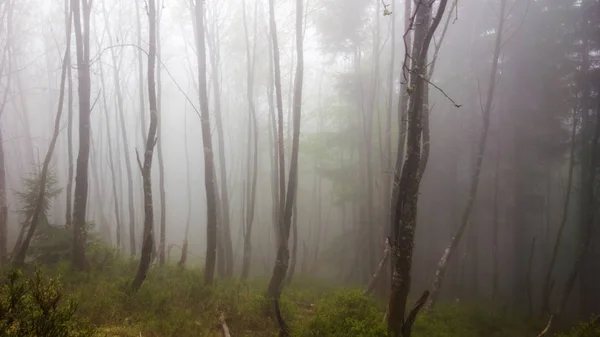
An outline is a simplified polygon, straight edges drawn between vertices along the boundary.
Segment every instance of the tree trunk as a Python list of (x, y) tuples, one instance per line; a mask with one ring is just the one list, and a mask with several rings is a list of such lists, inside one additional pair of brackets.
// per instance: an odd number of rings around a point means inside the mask
[(293, 210), (292, 225), (292, 244), (291, 261), (290, 266), (286, 280), (287, 284), (291, 284), (294, 275), (297, 262), (298, 238), (297, 217), (298, 219), (297, 208), (297, 198), (294, 203)]
[(391, 295), (389, 302), (387, 321), (388, 329), (391, 335), (406, 337), (410, 335), (412, 324), (410, 317), (405, 321), (405, 309), (410, 288), (413, 248), (420, 180), (419, 168), (420, 164), (423, 104), (428, 51), (431, 41), (447, 5), (447, 0), (441, 0), (435, 17), (430, 27), (426, 25), (432, 12), (431, 6), (425, 6), (418, 2), (416, 10), (416, 23), (413, 50), (413, 63), (411, 67), (411, 90), (409, 106), (407, 113), (407, 129), (405, 158), (402, 164), (402, 140), (399, 141), (391, 204), (392, 220), (392, 259), (393, 271)]
[(207, 204), (207, 248), (205, 264), (204, 279), (205, 285), (212, 285), (214, 278), (214, 273), (216, 262), (217, 234), (217, 204), (214, 160), (209, 113), (207, 89), (206, 68), (206, 53), (204, 31), (204, 5), (203, 1), (197, 0), (195, 7), (196, 33), (195, 35), (197, 48), (199, 95), (201, 114), (202, 136), (204, 148), (205, 184)]
[(493, 215), (492, 247), (493, 260), (492, 265), (492, 300), (496, 299), (498, 295), (498, 285), (500, 276), (499, 273), (498, 262), (499, 258), (498, 253), (498, 246), (499, 216), (498, 212), (499, 208), (499, 184), (500, 168), (499, 170), (500, 162), (500, 151), (497, 151), (496, 165), (494, 173)]
[(40, 183), (35, 208), (31, 217), (31, 222), (29, 226), (27, 234), (18, 248), (13, 258), (13, 268), (21, 268), (24, 264), (29, 245), (35, 232), (37, 226), (40, 221), (40, 218), (44, 216), (44, 203), (48, 171), (50, 163), (61, 128), (60, 123), (63, 110), (64, 93), (67, 71), (68, 60), (70, 56), (71, 19), (73, 12), (78, 19), (78, 8), (73, 7), (73, 11), (68, 14), (68, 22), (66, 35), (67, 39), (67, 44), (62, 64), (61, 79), (59, 98), (53, 133), (43, 164), (40, 176)]
[[(72, 208), (73, 202), (72, 200), (74, 171), (73, 152), (73, 81), (71, 66), (71, 59), (69, 56), (69, 63), (67, 66), (67, 77), (68, 99), (68, 113), (67, 136), (67, 145), (68, 167), (66, 189), (66, 199), (65, 222), (67, 228), (71, 228), (72, 222)], [(71, 0), (65, 0), (65, 16), (69, 17), (70, 7), (68, 4)], [(71, 22), (66, 22), (67, 27)]]
[[(147, 140), (146, 122), (145, 103), (144, 96), (143, 61), (142, 50), (138, 48), (137, 52), (138, 60), (138, 76), (140, 113), (141, 121), (141, 132), (143, 143), (146, 144)], [(140, 6), (144, 6), (145, 2), (140, 0), (141, 4), (135, 1), (136, 12), (137, 34), (137, 39), (136, 46), (142, 46), (142, 32), (140, 12)], [(135, 242), (133, 245), (135, 246)]]
[(187, 132), (187, 111), (184, 111), (184, 149), (186, 161), (186, 178), (187, 184), (186, 188), (187, 194), (187, 211), (186, 224), (181, 257), (178, 263), (179, 266), (184, 266), (187, 260), (188, 246), (188, 239), (191, 220), (192, 199), (191, 190), (190, 163), (189, 156), (189, 152)]
[[(280, 236), (273, 273), (268, 288), (268, 295), (275, 300), (276, 304), (282, 289), (283, 283), (287, 273), (289, 258), (289, 250), (288, 245), (289, 235), (292, 219), (292, 213), (296, 195), (298, 175), (298, 159), (302, 96), (303, 72), (304, 67), (303, 54), (303, 39), (302, 32), (303, 4), (302, 0), (296, 0), (296, 35), (297, 61), (294, 86), (293, 129), (293, 134), (289, 176), (287, 191), (287, 195), (281, 195), (282, 204), (285, 204), (284, 210), (280, 213)], [(280, 84), (278, 78), (279, 72), (279, 61), (277, 49), (278, 47), (276, 33), (274, 11), (274, 0), (270, 0), (270, 17), (275, 59), (275, 76), (276, 90), (279, 85), (278, 96), (278, 109), (281, 102)], [(283, 162), (283, 141), (282, 136), (283, 126), (281, 109), (279, 109), (279, 128), (280, 170)], [(283, 169), (280, 173), (280, 182), (285, 180)], [(280, 325), (283, 332), (285, 329), (280, 323)]]
[[(254, 102), (254, 77), (256, 54), (257, 8), (257, 2), (255, 2), (254, 19), (254, 43), (251, 55), (250, 48), (250, 42), (247, 25), (245, 5), (245, 0), (243, 6), (243, 15), (246, 44), (247, 66), (247, 96), (249, 107), (249, 112), (251, 121), (248, 128), (248, 146), (253, 145), (252, 170), (250, 170), (250, 160), (248, 160), (248, 177), (250, 177), (250, 171), (252, 172), (251, 187), (248, 192), (246, 211), (246, 226), (244, 232), (244, 252), (241, 278), (244, 280), (248, 277), (250, 269), (251, 253), (251, 236), (254, 217), (258, 168), (258, 127)], [(252, 131), (254, 132), (252, 138)]]
[(586, 226), (583, 228), (582, 239), (572, 271), (570, 272), (566, 282), (559, 306), (558, 314), (562, 314), (566, 306), (576, 280), (582, 268), (591, 245), (594, 232), (594, 227), (596, 224), (596, 211), (595, 207), (598, 198), (595, 192), (596, 186), (596, 180), (598, 160), (598, 153), (599, 147), (598, 142), (600, 139), (600, 95), (597, 103), (595, 127), (594, 133), (592, 137), (590, 145), (588, 146), (589, 152), (588, 170), (589, 174), (588, 179), (588, 184), (583, 186), (583, 191), (585, 206), (586, 213), (581, 216), (585, 216)]
[(577, 115), (577, 110), (573, 110), (573, 122), (571, 132), (571, 140), (569, 156), (569, 160), (568, 173), (565, 198), (563, 205), (561, 219), (552, 251), (549, 264), (546, 273), (542, 290), (542, 313), (548, 313), (550, 310), (550, 301), (552, 290), (552, 275), (555, 264), (562, 239), (562, 237), (568, 218), (568, 213), (571, 196), (571, 189), (573, 181), (575, 163), (576, 137), (578, 116)]
[(156, 24), (156, 34), (157, 71), (157, 103), (158, 123), (157, 130), (158, 134), (157, 139), (157, 150), (159, 169), (159, 185), (161, 214), (160, 221), (160, 239), (158, 249), (158, 257), (160, 265), (165, 265), (166, 233), (166, 199), (165, 176), (162, 141), (163, 135), (163, 130), (162, 126), (163, 122), (162, 113), (162, 74), (161, 50), (160, 27), (160, 17), (162, 13), (162, 8), (160, 11)]
[(143, 183), (145, 219), (142, 240), (142, 245), (140, 261), (136, 276), (132, 283), (131, 287), (133, 291), (137, 291), (141, 286), (145, 279), (150, 266), (153, 251), (154, 239), (154, 222), (151, 171), (154, 148), (156, 143), (158, 120), (157, 102), (155, 82), (156, 42), (156, 25), (157, 17), (155, 4), (155, 0), (148, 0), (149, 36), (148, 71), (147, 70), (150, 116), (150, 123), (148, 131), (143, 164), (139, 163), (139, 156), (138, 163), (141, 166)]
[(467, 203), (463, 211), (460, 224), (451, 240), (449, 245), (444, 252), (438, 264), (438, 268), (436, 274), (432, 287), (432, 293), (426, 306), (426, 310), (432, 309), (435, 305), (442, 287), (449, 260), (456, 249), (468, 224), (477, 193), (485, 150), (490, 121), (490, 117), (493, 107), (493, 102), (496, 84), (496, 80), (498, 69), (498, 64), (501, 52), (503, 31), (505, 24), (505, 20), (506, 0), (501, 0), (500, 16), (495, 43), (493, 59), (489, 81), (485, 107), (482, 112), (483, 116), (483, 125), (478, 145), (477, 155), (468, 198)]
[(228, 189), (224, 134), (222, 117), (221, 100), (221, 89), (219, 81), (220, 71), (220, 43), (219, 32), (216, 23), (212, 32), (212, 34), (208, 34), (210, 43), (210, 60), (212, 71), (212, 81), (214, 101), (214, 112), (216, 125), (218, 146), (219, 150), (220, 185), (220, 215), (219, 228), (223, 246), (223, 256), (222, 261), (224, 265), (224, 276), (231, 277), (233, 273), (233, 253), (230, 224), (230, 217)]
[(78, 87), (79, 107), (79, 148), (75, 181), (73, 221), (73, 264), (76, 269), (82, 270), (87, 268), (87, 262), (85, 254), (86, 230), (86, 216), (88, 196), (88, 173), (90, 146), (90, 93), (91, 89), (90, 68), (90, 64), (89, 60), (90, 54), (89, 42), (91, 1), (85, 0), (81, 0), (82, 9), (78, 0), (72, 0), (72, 8), (74, 16), (74, 21), (77, 52)]
[[(0, 273), (4, 270), (7, 265), (8, 259), (8, 242), (7, 238), (8, 234), (8, 209), (6, 187), (7, 189), (6, 168), (4, 146), (4, 139), (0, 122)], [(6, 42), (2, 57), (2, 62), (0, 65), (0, 73), (2, 71), (8, 63), (8, 72), (12, 71), (9, 52), (9, 43)], [(7, 102), (11, 84), (11, 75), (7, 76), (7, 81), (6, 85), (0, 106), (0, 119), (2, 116)], [(7, 24), (9, 28), (11, 23), (12, 9), (9, 1), (6, 5), (5, 9), (8, 13)], [(7, 27), (7, 41), (10, 39), (10, 34)]]
[[(110, 49), (112, 64), (114, 85), (117, 102), (117, 109), (119, 117), (121, 136), (123, 143), (124, 154), (127, 178), (128, 207), (129, 215), (129, 241), (130, 255), (135, 256), (137, 251), (136, 242), (135, 206), (133, 177), (129, 143), (125, 118), (124, 105), (122, 91), (119, 78), (120, 70), (120, 66), (117, 57), (115, 48)], [(109, 41), (111, 44), (113, 40), (107, 13), (104, 2), (102, 0), (102, 9)], [(141, 104), (143, 110), (143, 92), (141, 95), (142, 100)], [(141, 90), (143, 89), (143, 85), (140, 84)], [(141, 68), (142, 61), (139, 60)]]

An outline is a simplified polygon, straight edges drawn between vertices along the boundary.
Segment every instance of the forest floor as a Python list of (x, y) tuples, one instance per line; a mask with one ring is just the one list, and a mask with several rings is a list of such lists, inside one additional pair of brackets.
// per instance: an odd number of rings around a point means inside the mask
[[(61, 289), (66, 298), (75, 298), (77, 303), (77, 317), (87, 320), (97, 329), (95, 336), (149, 337), (186, 336), (203, 337), (221, 336), (220, 316), (224, 315), (232, 337), (251, 336), (277, 336), (278, 330), (274, 319), (268, 313), (269, 306), (264, 296), (268, 278), (257, 278), (244, 283), (237, 279), (225, 280), (217, 279), (212, 287), (204, 287), (202, 271), (182, 268), (175, 265), (156, 266), (151, 269), (141, 289), (135, 293), (128, 291), (137, 267), (136, 262), (117, 260), (83, 273), (72, 272), (67, 262), (43, 270), (44, 277), (52, 278), (59, 277)], [(344, 289), (321, 280), (309, 279), (297, 276), (291, 285), (285, 287), (281, 300), (281, 312), (290, 327), (292, 336), (371, 337), (386, 336), (383, 320), (385, 305), (363, 295), (359, 289)], [(446, 304), (442, 303), (432, 312), (420, 315), (414, 329), (413, 337), (536, 337), (546, 324), (541, 320), (532, 320), (505, 310), (494, 310), (488, 305)]]

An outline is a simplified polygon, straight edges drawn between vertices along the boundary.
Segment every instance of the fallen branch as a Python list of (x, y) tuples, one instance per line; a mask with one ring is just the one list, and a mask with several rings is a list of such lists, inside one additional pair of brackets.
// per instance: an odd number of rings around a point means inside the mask
[(231, 336), (228, 325), (227, 325), (225, 316), (223, 312), (220, 315), (220, 321), (222, 332), (222, 336), (225, 337), (231, 337)]
[(549, 319), (548, 323), (544, 330), (541, 331), (540, 334), (537, 335), (537, 337), (541, 337), (546, 335), (549, 331), (551, 327), (553, 321), (554, 315), (551, 315)]

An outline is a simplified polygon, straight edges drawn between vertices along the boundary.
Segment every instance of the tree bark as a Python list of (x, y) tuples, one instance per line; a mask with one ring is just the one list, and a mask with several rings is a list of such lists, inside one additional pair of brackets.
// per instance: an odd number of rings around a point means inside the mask
[(50, 163), (60, 131), (60, 123), (63, 111), (64, 93), (67, 71), (68, 60), (70, 56), (71, 19), (73, 13), (76, 13), (73, 5), (73, 11), (68, 14), (68, 22), (66, 35), (67, 39), (67, 44), (62, 64), (61, 79), (59, 98), (57, 112), (55, 119), (53, 134), (47, 151), (45, 157), (40, 175), (40, 181), (38, 193), (34, 211), (31, 217), (31, 222), (29, 226), (27, 234), (18, 248), (13, 258), (13, 268), (20, 268), (23, 266), (29, 246), (41, 217), (43, 217), (44, 209), (44, 203), (48, 171)]
[(160, 239), (158, 249), (158, 257), (160, 265), (165, 265), (166, 233), (166, 212), (167, 214), (166, 201), (165, 173), (162, 142), (163, 134), (163, 130), (162, 126), (163, 122), (162, 99), (162, 73), (160, 27), (160, 17), (162, 13), (162, 9), (160, 9), (156, 25), (156, 37), (157, 69), (156, 73), (157, 79), (157, 105), (158, 121), (157, 130), (158, 134), (157, 139), (157, 150), (159, 169), (159, 181), (160, 203), (161, 214), (160, 219)]
[(413, 48), (413, 63), (410, 69), (411, 90), (409, 105), (407, 112), (407, 129), (405, 158), (402, 164), (402, 141), (399, 142), (391, 204), (392, 220), (392, 263), (393, 267), (392, 286), (388, 309), (387, 323), (390, 334), (397, 337), (410, 335), (411, 320), (405, 321), (405, 309), (410, 288), (414, 237), (416, 225), (417, 207), (421, 177), (419, 173), (421, 146), (423, 102), (425, 91), (425, 80), (427, 65), (427, 56), (430, 43), (444, 13), (448, 0), (441, 0), (435, 17), (430, 27), (426, 24), (432, 14), (432, 8), (418, 1), (416, 10), (416, 24)]
[(212, 80), (214, 103), (214, 112), (216, 125), (218, 146), (219, 150), (220, 188), (220, 215), (219, 228), (223, 253), (222, 261), (224, 265), (224, 276), (231, 277), (233, 273), (233, 253), (230, 224), (230, 217), (228, 189), (224, 134), (222, 117), (221, 100), (221, 89), (219, 81), (220, 73), (220, 45), (219, 32), (215, 23), (212, 34), (208, 34), (210, 43), (210, 60), (212, 71)]
[(493, 59), (489, 81), (485, 106), (482, 112), (483, 116), (483, 125), (478, 145), (477, 155), (468, 198), (467, 203), (463, 211), (460, 224), (451, 240), (449, 245), (444, 252), (439, 262), (434, 282), (433, 282), (431, 295), (426, 306), (426, 310), (432, 309), (435, 305), (442, 287), (449, 260), (456, 249), (468, 224), (477, 193), (483, 161), (487, 139), (490, 121), (490, 117), (493, 107), (493, 102), (496, 84), (496, 79), (498, 71), (498, 66), (502, 45), (502, 40), (505, 23), (506, 0), (501, 0), (500, 16), (495, 43)]
[(247, 67), (247, 96), (249, 107), (249, 113), (251, 122), (248, 128), (248, 148), (252, 143), (252, 169), (250, 169), (250, 160), (248, 160), (248, 178), (252, 171), (251, 186), (248, 192), (246, 211), (246, 223), (244, 233), (244, 250), (241, 279), (246, 280), (250, 270), (251, 252), (252, 248), (251, 243), (251, 236), (254, 217), (258, 168), (258, 128), (255, 105), (254, 104), (254, 77), (256, 54), (257, 8), (257, 2), (255, 2), (254, 19), (254, 43), (251, 55), (250, 48), (250, 42), (247, 25), (245, 1), (243, 3), (243, 17), (246, 43)]
[[(285, 205), (283, 212), (280, 213), (280, 238), (278, 244), (275, 265), (273, 269), (273, 273), (268, 288), (268, 294), (276, 303), (282, 290), (283, 282), (287, 273), (289, 258), (289, 252), (288, 243), (292, 218), (292, 213), (296, 195), (298, 175), (298, 160), (302, 99), (303, 72), (304, 67), (302, 25), (303, 11), (303, 4), (302, 0), (296, 0), (296, 37), (297, 59), (294, 87), (293, 126), (293, 134), (289, 176), (286, 196), (281, 195), (282, 201)], [(275, 80), (277, 89), (279, 63), (277, 49), (277, 43), (274, 13), (274, 0), (270, 0), (270, 14), (271, 28), (275, 58)], [(280, 170), (283, 157), (283, 142), (282, 135), (283, 127), (281, 118), (282, 114), (280, 109), (279, 131), (280, 145), (279, 143), (280, 155)], [(283, 179), (279, 181), (285, 181), (284, 171), (280, 171), (280, 175)], [(280, 105), (281, 98), (279, 89), (278, 105)], [(282, 324), (280, 324), (282, 331), (286, 330)]]
[(179, 266), (184, 266), (187, 260), (188, 246), (188, 239), (191, 220), (192, 197), (191, 192), (190, 162), (189, 157), (189, 150), (187, 132), (187, 111), (184, 111), (184, 149), (186, 161), (186, 178), (187, 184), (186, 188), (187, 194), (187, 211), (186, 224), (184, 238), (182, 248), (182, 253), (180, 259), (178, 263)]
[[(146, 144), (147, 142), (146, 120), (145, 105), (144, 95), (143, 62), (142, 50), (138, 49), (137, 53), (138, 59), (138, 76), (140, 113), (141, 121), (141, 132), (143, 143)], [(137, 0), (135, 4), (136, 9), (137, 37), (136, 45), (142, 47), (142, 31), (141, 22), (140, 11), (139, 7), (145, 3), (143, 1), (139, 1), (143, 3), (138, 5)]]
[(154, 147), (156, 143), (158, 120), (157, 101), (155, 81), (156, 45), (156, 26), (157, 18), (155, 0), (148, 0), (149, 34), (148, 72), (147, 70), (150, 117), (150, 123), (148, 131), (143, 164), (139, 163), (141, 167), (142, 173), (144, 196), (144, 210), (145, 215), (140, 262), (138, 268), (136, 276), (132, 283), (131, 287), (133, 291), (138, 291), (146, 277), (149, 269), (152, 257), (154, 241), (154, 220), (151, 172)]
[(197, 51), (199, 94), (201, 113), (202, 136), (204, 148), (205, 184), (207, 205), (207, 247), (205, 264), (204, 279), (205, 285), (212, 285), (214, 278), (214, 274), (216, 262), (217, 234), (217, 203), (214, 160), (211, 134), (210, 119), (208, 102), (206, 68), (206, 52), (204, 30), (204, 3), (200, 0), (196, 0), (195, 10), (196, 30)]
[[(67, 145), (68, 167), (66, 189), (66, 204), (65, 217), (66, 227), (70, 229), (72, 224), (72, 208), (73, 202), (72, 200), (74, 172), (73, 151), (73, 80), (71, 68), (71, 59), (69, 56), (69, 63), (67, 66), (67, 77), (68, 99), (68, 113), (67, 136)], [(70, 13), (70, 6), (67, 4), (72, 0), (65, 0), (65, 16), (68, 17), (68, 13)], [(66, 22), (66, 25), (70, 25), (70, 22)]]
[(542, 313), (548, 313), (550, 310), (550, 301), (552, 290), (552, 275), (555, 264), (562, 239), (562, 237), (568, 218), (568, 212), (570, 203), (575, 164), (576, 137), (578, 116), (576, 108), (573, 112), (573, 122), (571, 132), (571, 141), (569, 155), (569, 161), (566, 191), (562, 212), (561, 221), (559, 225), (552, 251), (549, 264), (546, 273), (542, 290)]
[[(122, 91), (119, 77), (120, 71), (120, 63), (118, 62), (115, 48), (110, 49), (112, 63), (113, 75), (119, 120), (121, 135), (123, 142), (123, 146), (127, 179), (128, 206), (129, 218), (129, 241), (130, 255), (135, 256), (137, 252), (136, 239), (135, 205), (133, 176), (129, 142), (125, 118), (124, 105)], [(102, 9), (105, 22), (107, 35), (111, 44), (113, 40), (108, 17), (108, 13), (106, 10), (104, 1), (102, 1)], [(143, 107), (143, 92), (141, 95), (142, 101), (141, 103)], [(143, 90), (143, 85), (140, 83), (140, 90)], [(142, 61), (138, 61), (141, 67)]]
[(90, 74), (90, 64), (89, 60), (90, 54), (89, 42), (90, 34), (90, 21), (91, 1), (87, 0), (81, 0), (82, 9), (78, 0), (72, 0), (72, 8), (74, 16), (74, 22), (77, 51), (78, 86), (79, 108), (79, 148), (75, 181), (73, 216), (73, 264), (76, 269), (82, 270), (87, 268), (87, 262), (85, 254), (86, 230), (86, 216), (88, 196), (88, 174), (90, 147), (90, 115), (91, 111), (90, 102), (91, 83)]
[[(8, 242), (7, 238), (8, 234), (8, 209), (6, 187), (7, 189), (6, 172), (6, 167), (4, 147), (4, 139), (0, 122), (0, 272), (4, 270), (8, 263)], [(2, 54), (2, 62), (0, 65), (0, 75), (2, 73), (8, 63), (8, 73), (12, 72), (12, 66), (9, 53), (10, 43), (10, 29), (12, 14), (12, 6), (10, 1), (8, 1), (5, 6), (6, 15), (7, 15), (6, 24), (7, 22), (6, 40), (3, 53)], [(10, 90), (12, 77), (9, 73), (0, 106), (0, 119), (4, 113)]]

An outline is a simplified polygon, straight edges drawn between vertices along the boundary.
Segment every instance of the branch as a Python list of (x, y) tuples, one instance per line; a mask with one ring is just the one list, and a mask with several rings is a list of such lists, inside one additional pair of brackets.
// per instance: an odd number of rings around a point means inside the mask
[(549, 331), (551, 327), (553, 321), (554, 315), (550, 315), (549, 321), (548, 321), (547, 325), (544, 330), (541, 331), (540, 334), (537, 335), (537, 337), (541, 337), (546, 335)]
[[(160, 65), (166, 72), (178, 89), (184, 96), (188, 102), (192, 107), (196, 113), (199, 118), (201, 118), (199, 111), (189, 97), (183, 90), (174, 78), (164, 63), (160, 59)], [(118, 44), (120, 45), (115, 45), (107, 47), (101, 50), (93, 61), (90, 62), (90, 65), (99, 60), (104, 52), (114, 48), (123, 47), (133, 47), (144, 53), (149, 58), (149, 53), (139, 46), (134, 44)]]
[(138, 149), (137, 148), (135, 149), (136, 153), (136, 157), (139, 168), (142, 173), (143, 173), (143, 168), (142, 164), (140, 160)]
[(411, 331), (417, 316), (420, 310), (425, 304), (428, 298), (430, 293), (426, 290), (422, 295), (420, 299), (415, 303), (415, 305), (409, 314), (407, 318), (402, 327), (403, 332), (403, 336), (410, 337)]
[(457, 108), (463, 107), (462, 106), (462, 104), (459, 104), (450, 97), (443, 89), (432, 82), (424, 76), (420, 74), (416, 74), (420, 77), (425, 81), (436, 89), (440, 92)]

